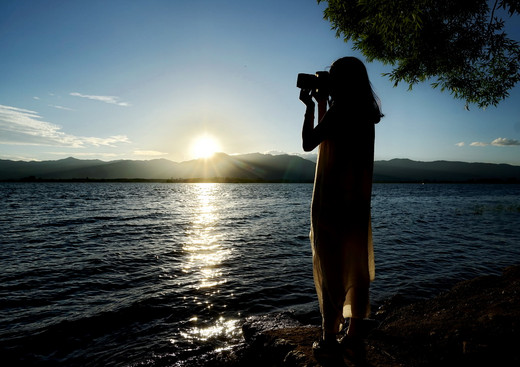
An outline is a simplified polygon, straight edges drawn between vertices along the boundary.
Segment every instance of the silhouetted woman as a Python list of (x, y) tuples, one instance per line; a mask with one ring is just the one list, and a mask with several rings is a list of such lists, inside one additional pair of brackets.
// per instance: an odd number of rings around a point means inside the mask
[[(318, 97), (309, 90), (301, 90), (300, 99), (307, 107), (302, 131), (303, 149), (308, 152), (319, 146), (311, 209), (311, 240), (313, 256), (313, 274), (322, 317), (322, 339), (312, 345), (316, 356), (324, 356), (340, 352), (339, 344), (336, 338), (346, 319), (350, 318), (348, 330), (341, 344), (352, 353), (360, 354), (364, 348), (360, 333), (360, 322), (370, 313), (369, 296), (369, 285), (375, 274), (371, 228), (370, 209), (374, 151), (375, 126), (382, 116), (379, 100), (372, 89), (365, 66), (355, 57), (344, 57), (334, 62), (330, 68), (330, 101)], [(318, 124), (314, 127), (314, 115), (315, 105), (313, 97), (318, 101)], [(327, 101), (331, 105), (327, 111)]]

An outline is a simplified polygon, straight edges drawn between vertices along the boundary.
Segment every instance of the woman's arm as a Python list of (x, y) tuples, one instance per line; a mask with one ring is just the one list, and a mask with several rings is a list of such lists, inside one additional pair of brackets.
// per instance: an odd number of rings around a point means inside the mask
[(314, 149), (315, 145), (313, 147), (312, 139), (314, 127), (314, 116), (315, 104), (310, 93), (310, 91), (302, 89), (300, 93), (300, 100), (306, 105), (306, 109), (302, 131), (302, 143), (304, 151), (310, 151)]
[(327, 133), (327, 126), (328, 124), (323, 121), (327, 111), (327, 99), (318, 99), (318, 125), (314, 128), (314, 116), (315, 104), (312, 98), (311, 91), (307, 90), (302, 90), (300, 93), (300, 100), (307, 106), (306, 110), (302, 132), (302, 143), (304, 151), (309, 152), (316, 148), (322, 141), (326, 139)]

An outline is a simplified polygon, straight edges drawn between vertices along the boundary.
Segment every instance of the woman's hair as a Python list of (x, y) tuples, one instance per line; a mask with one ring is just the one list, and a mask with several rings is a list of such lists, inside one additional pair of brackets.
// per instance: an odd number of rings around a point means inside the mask
[(378, 123), (383, 116), (381, 109), (381, 102), (373, 90), (365, 65), (358, 59), (354, 57), (344, 57), (333, 62), (330, 68), (331, 94), (332, 101), (339, 99), (346, 99), (357, 105), (361, 105), (369, 106), (373, 113), (371, 119), (374, 123)]

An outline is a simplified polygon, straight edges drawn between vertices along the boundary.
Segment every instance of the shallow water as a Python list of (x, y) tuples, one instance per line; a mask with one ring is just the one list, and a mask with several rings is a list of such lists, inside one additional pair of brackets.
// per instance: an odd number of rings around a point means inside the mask
[[(0, 188), (0, 247), (0, 349), (8, 361), (37, 365), (125, 366), (130, 365), (169, 366), (216, 348), (224, 348), (241, 340), (240, 323), (246, 316), (290, 310), (307, 322), (319, 323), (318, 307), (313, 287), (309, 239), (309, 210), (312, 188), (311, 184), (183, 184), (119, 183), (1, 183)], [(494, 274), (507, 265), (520, 263), (520, 185), (455, 185), (375, 184), (373, 192), (373, 223), (376, 263), (376, 280), (370, 289), (374, 308), (386, 298), (399, 293), (411, 298), (431, 297), (460, 280), (484, 274)]]

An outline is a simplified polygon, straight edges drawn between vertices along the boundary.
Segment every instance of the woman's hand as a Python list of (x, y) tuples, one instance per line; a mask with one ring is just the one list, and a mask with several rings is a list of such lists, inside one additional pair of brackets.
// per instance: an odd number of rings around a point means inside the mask
[(309, 108), (314, 108), (315, 104), (312, 97), (312, 91), (307, 89), (301, 89), (299, 99)]

